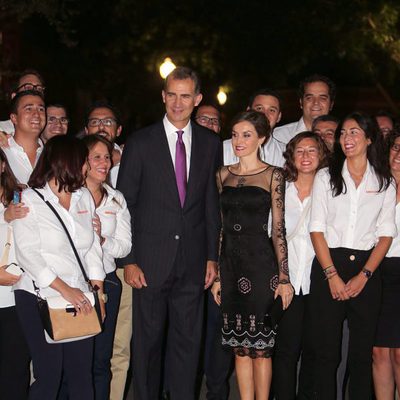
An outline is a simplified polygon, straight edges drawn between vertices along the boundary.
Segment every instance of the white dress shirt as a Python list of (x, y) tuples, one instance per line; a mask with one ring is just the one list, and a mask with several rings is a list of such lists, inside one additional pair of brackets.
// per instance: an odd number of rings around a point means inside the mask
[[(110, 171), (110, 182), (113, 188), (117, 187), (116, 186), (119, 171), (120, 163), (119, 161), (118, 163), (114, 164)], [(114, 149), (120, 153), (122, 156), (122, 150), (120, 146), (116, 143), (114, 143)]]
[(0, 131), (2, 131), (8, 134), (14, 135), (15, 131), (15, 129), (14, 125), (11, 120), (3, 120), (5, 121), (0, 121)]
[[(33, 168), (27, 154), (22, 147), (15, 141), (13, 137), (8, 138), (9, 148), (2, 148), (5, 154), (12, 170), (19, 183), (26, 185), (29, 179), (34, 167)], [(43, 145), (42, 140), (38, 139), (39, 146), (36, 152), (35, 166), (43, 149)]]
[[(310, 217), (310, 209), (308, 209), (307, 214), (294, 237), (288, 240), (288, 261), (290, 280), (297, 296), (301, 290), (304, 295), (309, 294), (310, 290), (310, 280), (311, 266), (315, 255), (308, 228)], [(311, 201), (311, 196), (304, 199), (303, 202), (299, 199), (297, 189), (293, 181), (286, 184), (285, 201), (285, 222), (287, 237), (291, 236), (295, 231), (302, 216), (304, 210)]]
[[(395, 237), (394, 237), (390, 248), (386, 255), (386, 257), (400, 257), (400, 236), (399, 234)], [(398, 232), (400, 231), (400, 203), (396, 203), (395, 214), (395, 221)]]
[(183, 129), (177, 129), (168, 119), (166, 115), (163, 120), (164, 127), (166, 134), (170, 151), (173, 164), (175, 169), (175, 164), (176, 144), (178, 137), (177, 131), (181, 130), (185, 132), (182, 134), (182, 139), (185, 145), (186, 157), (186, 164), (187, 180), (189, 175), (191, 154), (192, 133), (192, 129), (190, 121), (188, 123)]
[(295, 136), (299, 133), (304, 131), (308, 131), (307, 126), (306, 128), (303, 118), (303, 116), (299, 121), (291, 123), (275, 128), (274, 133), (274, 137), (279, 141), (285, 144), (285, 145)]
[[(283, 167), (285, 162), (283, 155), (286, 146), (282, 143), (278, 142), (274, 137), (270, 137), (267, 143), (262, 146), (261, 157), (263, 161), (270, 165), (279, 167)], [(224, 165), (227, 166), (235, 164), (239, 162), (238, 157), (234, 153), (232, 143), (232, 139), (228, 139), (223, 141), (223, 149)]]
[[(12, 228), (4, 219), (4, 215), (5, 209), (4, 205), (0, 201), (0, 259), (2, 258), (7, 240), (8, 234), (8, 227)], [(15, 302), (14, 295), (12, 291), (12, 286), (0, 286), (0, 308), (15, 306)], [(12, 236), (11, 236), (9, 253), (8, 260), (5, 261), (9, 264), (15, 262), (16, 264), (15, 250)]]
[[(12, 223), (14, 230), (16, 256), (20, 266), (24, 271), (19, 282), (13, 288), (35, 293), (32, 281), (40, 288), (40, 293), (42, 297), (54, 296), (60, 293), (48, 286), (58, 277), (70, 286), (88, 292), (88, 286), (85, 282), (80, 268), (62, 225), (47, 204), (31, 189), (25, 189), (22, 194), (24, 203), (29, 207), (29, 212), (25, 218), (15, 219)], [(38, 190), (54, 207), (67, 227), (89, 279), (103, 281), (105, 276), (102, 259), (102, 251), (99, 238), (94, 232), (92, 220), (95, 210), (94, 200), (89, 192), (85, 187), (72, 193), (69, 211), (60, 205), (58, 199), (47, 184), (44, 188)]]
[(395, 222), (396, 188), (392, 182), (387, 190), (379, 192), (379, 183), (376, 175), (369, 163), (359, 186), (356, 188), (347, 167), (347, 161), (345, 160), (342, 171), (342, 175), (347, 188), (347, 193), (334, 197), (329, 182), (330, 176), (327, 168), (318, 171), (314, 180), (312, 198), (311, 217), (309, 231), (314, 232), (323, 232), (328, 245), (331, 249), (341, 247), (360, 250), (370, 250), (377, 242), (379, 237), (395, 237), (397, 233)]
[(101, 222), (101, 235), (105, 240), (102, 245), (103, 253), (103, 259), (104, 269), (107, 274), (116, 270), (115, 258), (121, 258), (126, 256), (130, 252), (132, 244), (131, 237), (131, 219), (124, 196), (118, 191), (105, 184), (104, 184), (107, 194), (103, 199), (100, 205), (96, 208), (96, 213), (99, 217)]

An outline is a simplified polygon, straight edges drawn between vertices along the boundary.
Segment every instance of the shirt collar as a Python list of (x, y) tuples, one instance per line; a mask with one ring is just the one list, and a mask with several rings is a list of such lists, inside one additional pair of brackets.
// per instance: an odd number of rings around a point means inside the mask
[[(25, 152), (22, 146), (19, 145), (15, 140), (13, 136), (12, 136), (8, 138), (8, 141), (9, 147), (17, 150), (23, 152)], [(38, 138), (37, 142), (39, 146), (37, 150), (37, 152), (41, 152), (43, 149), (43, 144), (40, 138)]]
[(184, 135), (187, 135), (187, 137), (191, 137), (192, 131), (190, 120), (187, 124), (183, 129), (179, 129), (177, 128), (168, 120), (167, 115), (165, 115), (163, 121), (164, 126), (167, 136), (174, 136), (176, 139), (176, 132), (180, 130), (184, 131)]
[[(45, 200), (47, 201), (51, 201), (58, 204), (59, 203), (59, 199), (54, 193), (51, 189), (48, 183), (46, 183), (44, 187), (38, 190), (43, 194)], [(81, 189), (77, 189), (76, 191), (72, 193), (71, 202), (71, 206), (77, 202), (78, 200), (82, 195), (82, 191)]]
[(116, 143), (114, 141), (114, 150), (118, 151), (121, 155), (122, 154), (122, 150), (120, 146)]

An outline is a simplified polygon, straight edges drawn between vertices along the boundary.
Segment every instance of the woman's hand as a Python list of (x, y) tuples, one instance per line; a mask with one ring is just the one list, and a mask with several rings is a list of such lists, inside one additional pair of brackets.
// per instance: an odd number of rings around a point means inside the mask
[(10, 273), (6, 271), (6, 270), (3, 265), (1, 268), (0, 266), (0, 286), (11, 286), (18, 282), (20, 278), (21, 277)]
[(100, 218), (96, 215), (95, 215), (92, 220), (94, 230), (99, 237), (101, 239), (102, 239), (101, 234), (101, 223)]
[(24, 206), (24, 203), (20, 203), (16, 204), (10, 203), (4, 213), (4, 217), (5, 221), (9, 223), (12, 221), (16, 219), (20, 219), (25, 217), (29, 211), (29, 208)]
[(89, 300), (80, 289), (71, 287), (67, 285), (61, 293), (62, 297), (73, 305), (78, 313), (82, 312), (86, 315), (92, 311), (92, 306)]
[(368, 279), (363, 273), (360, 273), (355, 276), (349, 280), (345, 286), (345, 290), (348, 296), (352, 298), (353, 298), (359, 295), (360, 293), (364, 288), (366, 284)]
[(99, 302), (101, 314), (101, 320), (104, 324), (104, 321), (106, 317), (106, 308), (105, 303), (102, 298), (100, 292), (99, 295)]
[(220, 306), (221, 304), (221, 285), (220, 281), (214, 281), (214, 282), (211, 288), (211, 292), (217, 305)]
[(346, 286), (342, 279), (340, 277), (338, 273), (328, 279), (329, 286), (333, 300), (347, 300), (349, 299), (349, 295), (346, 291)]
[(284, 284), (280, 283), (276, 289), (274, 298), (277, 298), (278, 295), (281, 296), (282, 300), (283, 309), (286, 310), (289, 306), (293, 298), (294, 290), (291, 284), (290, 283), (286, 283)]

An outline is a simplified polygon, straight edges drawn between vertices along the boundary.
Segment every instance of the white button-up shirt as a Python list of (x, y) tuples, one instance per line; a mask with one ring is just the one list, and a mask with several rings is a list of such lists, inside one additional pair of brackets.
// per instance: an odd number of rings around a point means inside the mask
[[(116, 186), (119, 171), (120, 163), (119, 161), (118, 163), (114, 164), (109, 173), (110, 175), (110, 182), (113, 188), (117, 187)], [(120, 146), (116, 143), (114, 143), (114, 150), (118, 151), (122, 156), (122, 150)]]
[[(262, 146), (261, 155), (262, 160), (268, 164), (273, 166), (282, 167), (284, 166), (285, 160), (283, 156), (283, 152), (285, 151), (285, 145), (276, 140), (274, 137), (270, 137), (268, 141)], [(232, 139), (228, 139), (223, 142), (223, 151), (224, 165), (227, 166), (235, 164), (239, 162), (238, 157), (234, 153), (232, 143)]]
[(112, 189), (109, 185), (103, 185), (107, 192), (98, 208), (96, 209), (96, 213), (99, 217), (101, 222), (101, 235), (105, 240), (102, 246), (103, 250), (103, 259), (104, 269), (107, 274), (116, 270), (115, 258), (121, 258), (126, 256), (130, 252), (132, 244), (131, 237), (131, 219), (124, 196), (117, 190)]
[[(4, 216), (5, 208), (2, 202), (0, 202), (0, 260), (4, 253), (8, 235), (8, 229), (10, 228), (12, 233), (12, 227), (4, 220)], [(12, 286), (0, 286), (0, 308), (6, 307), (10, 307), (15, 305), (14, 295), (12, 291)], [(10, 243), (11, 245), (9, 249), (9, 253), (8, 260), (4, 260), (8, 264), (15, 262), (16, 263), (15, 251), (14, 246), (12, 235), (11, 234)]]
[(360, 184), (357, 189), (347, 167), (347, 160), (343, 166), (342, 173), (347, 189), (346, 193), (333, 197), (329, 181), (330, 177), (327, 167), (317, 172), (314, 182), (312, 197), (311, 218), (309, 228), (310, 232), (323, 232), (329, 247), (334, 248), (341, 247), (360, 250), (369, 250), (374, 247), (379, 237), (395, 237), (397, 233), (395, 222), (396, 188), (392, 182), (387, 190), (379, 192), (379, 183), (376, 175), (369, 163)]
[[(390, 248), (386, 255), (386, 257), (400, 257), (400, 235), (396, 235), (398, 236), (394, 237)], [(395, 211), (395, 221), (398, 232), (400, 231), (400, 203), (397, 203)]]
[[(15, 245), (16, 256), (20, 267), (25, 271), (14, 288), (34, 293), (33, 280), (40, 289), (41, 295), (45, 297), (59, 295), (57, 291), (48, 286), (58, 277), (70, 286), (88, 292), (88, 286), (85, 282), (81, 271), (67, 236), (61, 224), (53, 212), (43, 200), (31, 189), (25, 189), (22, 194), (23, 201), (29, 208), (29, 212), (25, 218), (15, 220), (11, 223), (14, 229)], [(94, 201), (89, 191), (85, 188), (78, 190), (72, 194), (69, 211), (60, 205), (58, 199), (47, 184), (44, 188), (38, 190), (54, 207), (67, 227), (89, 279), (94, 280), (104, 280), (105, 275), (102, 259), (102, 251), (99, 238), (94, 232), (92, 221), (95, 210)]]
[[(27, 155), (22, 146), (21, 146), (15, 141), (13, 137), (8, 138), (9, 148), (2, 148), (5, 154), (12, 170), (19, 183), (26, 185), (34, 168), (31, 163)], [(36, 152), (36, 156), (35, 165), (43, 149), (43, 145), (42, 141), (38, 138), (38, 144), (39, 146)]]
[(291, 139), (299, 133), (308, 130), (304, 123), (303, 116), (299, 121), (291, 123), (275, 128), (274, 132), (274, 136), (278, 141), (282, 142), (286, 145)]
[(177, 129), (168, 119), (166, 115), (163, 120), (164, 127), (166, 134), (170, 151), (171, 157), (175, 169), (175, 167), (176, 144), (178, 137), (177, 131), (182, 130), (183, 132), (182, 139), (185, 145), (186, 157), (186, 164), (187, 180), (189, 175), (191, 154), (192, 133), (192, 129), (190, 121), (188, 123), (183, 129)]
[[(301, 290), (304, 295), (309, 294), (310, 290), (310, 280), (311, 266), (315, 255), (308, 228), (310, 217), (310, 209), (308, 208), (307, 214), (294, 237), (288, 240), (288, 261), (290, 280), (297, 296)], [(311, 201), (310, 196), (301, 201), (298, 196), (298, 191), (293, 181), (286, 184), (285, 201), (285, 225), (288, 238), (293, 234), (297, 227), (304, 210)]]

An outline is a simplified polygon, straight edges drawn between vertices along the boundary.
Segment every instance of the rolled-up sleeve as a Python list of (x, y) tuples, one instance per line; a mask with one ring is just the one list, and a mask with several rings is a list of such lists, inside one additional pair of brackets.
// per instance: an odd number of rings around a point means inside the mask
[(24, 198), (24, 202), (27, 207), (29, 207), (29, 213), (23, 218), (14, 220), (11, 224), (13, 228), (15, 248), (16, 257), (19, 264), (39, 288), (47, 288), (57, 277), (41, 254), (42, 240), (38, 222), (38, 218), (35, 212), (35, 208), (28, 198)]
[(312, 196), (311, 213), (309, 227), (309, 232), (321, 232), (325, 233), (327, 228), (328, 204), (328, 197), (330, 189), (329, 186), (329, 179), (328, 174), (326, 168), (318, 172), (315, 177), (313, 185)]
[(383, 203), (380, 213), (377, 220), (377, 232), (376, 230), (377, 237), (397, 237), (397, 230), (395, 222), (396, 193), (396, 189), (393, 181), (389, 186), (385, 192)]
[(118, 207), (116, 214), (116, 224), (114, 233), (111, 235), (103, 235), (105, 239), (103, 246), (103, 251), (108, 254), (115, 258), (119, 258), (127, 256), (130, 253), (132, 245), (131, 222), (131, 217), (128, 209), (127, 204), (121, 192), (116, 192)]

